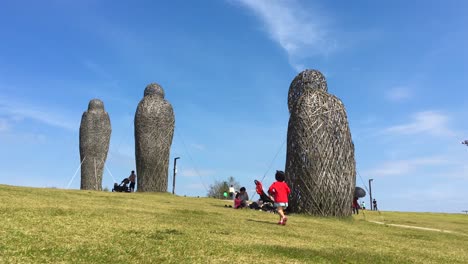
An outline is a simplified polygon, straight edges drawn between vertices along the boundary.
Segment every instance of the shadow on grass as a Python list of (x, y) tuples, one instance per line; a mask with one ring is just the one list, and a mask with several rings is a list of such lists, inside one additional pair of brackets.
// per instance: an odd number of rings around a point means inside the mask
[(148, 234), (147, 235), (148, 238), (156, 240), (164, 240), (172, 236), (176, 236), (183, 235), (183, 232), (180, 231), (175, 229), (167, 229), (163, 230), (158, 230), (151, 232)]
[(127, 230), (123, 230), (121, 234), (122, 234), (126, 237), (130, 236), (133, 238), (147, 238), (155, 240), (164, 240), (170, 237), (184, 235), (184, 233), (176, 229), (164, 229), (160, 230), (146, 231), (134, 229), (131, 229)]
[(218, 208), (226, 208), (233, 209), (233, 206), (230, 204), (223, 204), (225, 205), (217, 204), (211, 204), (211, 206)]
[(278, 225), (278, 223), (277, 222), (267, 221), (257, 220), (251, 219), (247, 219), (247, 221), (260, 223), (272, 225)]
[(306, 249), (302, 248), (273, 245), (256, 245), (252, 246), (253, 251), (261, 252), (264, 254), (271, 255), (273, 260), (275, 256), (284, 257), (294, 262), (298, 261), (302, 263), (330, 262), (333, 263), (401, 263), (409, 261), (402, 256), (397, 256), (375, 252), (375, 253), (354, 248), (337, 247), (321, 249)]

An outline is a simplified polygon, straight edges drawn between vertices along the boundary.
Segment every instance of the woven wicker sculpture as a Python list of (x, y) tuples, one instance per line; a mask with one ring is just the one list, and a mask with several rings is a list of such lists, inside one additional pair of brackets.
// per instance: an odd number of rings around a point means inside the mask
[(169, 154), (174, 132), (174, 124), (175, 120), (172, 105), (164, 99), (164, 91), (160, 85), (153, 83), (146, 87), (144, 94), (144, 98), (139, 103), (135, 116), (135, 140), (136, 166), (138, 178), (138, 191), (147, 192), (167, 192), (169, 158)]
[(98, 99), (94, 99), (89, 102), (87, 111), (83, 113), (80, 128), (80, 136), (79, 134), (80, 146), (81, 174), (81, 190), (102, 190), (102, 178), (104, 167), (108, 152), (111, 133), (111, 127), (109, 115), (104, 109), (104, 105), (102, 101)]
[(290, 209), (294, 212), (325, 216), (350, 216), (351, 208), (355, 187), (355, 169), (354, 148), (344, 106), (338, 98), (328, 93), (326, 80), (320, 72), (315, 70), (305, 70), (295, 77), (289, 88), (288, 103), (290, 115), (287, 140), (286, 175), (291, 187)]

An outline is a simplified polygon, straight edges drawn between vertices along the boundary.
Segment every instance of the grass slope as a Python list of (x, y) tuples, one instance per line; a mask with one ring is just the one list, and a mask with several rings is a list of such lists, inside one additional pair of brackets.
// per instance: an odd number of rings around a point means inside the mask
[[(322, 218), (298, 215), (290, 216), (287, 226), (277, 226), (277, 215), (251, 210), (235, 210), (224, 207), (225, 201), (205, 198), (191, 198), (179, 197), (168, 194), (132, 193), (117, 193), (86, 191), (29, 188), (0, 185), (0, 214), (2, 221), (0, 229), (0, 263), (230, 263), (234, 262), (257, 263), (468, 263), (468, 216), (451, 214), (411, 213), (385, 212), (380, 213), (367, 211), (355, 217), (346, 219)], [(383, 221), (388, 223), (418, 226), (456, 231), (452, 234), (432, 231), (407, 229), (372, 223), (368, 220)]]

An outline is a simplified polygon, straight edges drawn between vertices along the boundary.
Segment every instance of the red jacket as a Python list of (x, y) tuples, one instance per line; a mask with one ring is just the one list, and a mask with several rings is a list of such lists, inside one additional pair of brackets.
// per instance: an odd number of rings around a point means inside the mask
[(286, 182), (282, 182), (276, 181), (270, 187), (268, 191), (274, 198), (275, 199), (275, 203), (288, 203), (288, 196), (290, 193), (291, 192), (289, 187)]

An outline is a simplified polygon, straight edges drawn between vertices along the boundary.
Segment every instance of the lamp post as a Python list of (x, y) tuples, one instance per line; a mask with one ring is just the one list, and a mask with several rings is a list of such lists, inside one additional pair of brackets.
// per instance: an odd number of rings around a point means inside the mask
[(180, 157), (175, 157), (177, 158), (174, 158), (173, 176), (173, 183), (172, 194), (175, 194), (175, 188), (176, 172), (176, 164), (178, 159), (180, 159)]
[(370, 202), (370, 207), (371, 211), (373, 210), (372, 195), (371, 183), (373, 180), (374, 179), (369, 179), (369, 186)]

